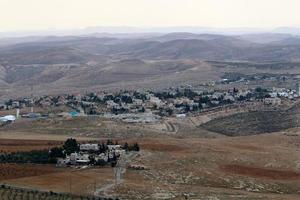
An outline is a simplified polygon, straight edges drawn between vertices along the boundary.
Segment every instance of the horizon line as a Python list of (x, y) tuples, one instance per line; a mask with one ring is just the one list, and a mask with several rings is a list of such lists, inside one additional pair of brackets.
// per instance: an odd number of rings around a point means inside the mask
[[(83, 35), (87, 35), (95, 33), (104, 34), (132, 34), (163, 33), (173, 33), (178, 32), (195, 33), (228, 34), (240, 34), (271, 33), (294, 34), (300, 34), (300, 26), (288, 26), (266, 27), (223, 27), (193, 26), (121, 26), (89, 26), (77, 28), (57, 28), (39, 29), (17, 30), (4, 31), (0, 31), (0, 38), (16, 37), (39, 36), (52, 36)], [(290, 30), (283, 30), (288, 29)]]

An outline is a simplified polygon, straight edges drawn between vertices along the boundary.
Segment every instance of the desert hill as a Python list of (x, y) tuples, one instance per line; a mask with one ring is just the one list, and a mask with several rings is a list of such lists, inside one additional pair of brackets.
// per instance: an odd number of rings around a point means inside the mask
[[(109, 88), (134, 87), (138, 85), (142, 87), (167, 87), (191, 81), (197, 81), (218, 80), (226, 70), (226, 66), (231, 66), (230, 62), (250, 63), (286, 63), (281, 65), (280, 70), (288, 70), (290, 66), (299, 67), (293, 63), (298, 61), (300, 54), (300, 44), (297, 36), (286, 34), (262, 34), (263, 38), (271, 37), (268, 41), (262, 42), (257, 41), (260, 35), (250, 35), (234, 36), (210, 34), (197, 34), (183, 33), (156, 34), (144, 36), (126, 36), (110, 35), (96, 34), (81, 36), (53, 36), (0, 39), (0, 80), (2, 91), (0, 95), (7, 94), (15, 94), (11, 91), (23, 91), (28, 94), (27, 88), (34, 85), (38, 92), (45, 91), (62, 92), (77, 89), (87, 90), (97, 88)], [(215, 68), (209, 61), (226, 62), (225, 68)], [(236, 65), (236, 70), (249, 69), (245, 64)]]

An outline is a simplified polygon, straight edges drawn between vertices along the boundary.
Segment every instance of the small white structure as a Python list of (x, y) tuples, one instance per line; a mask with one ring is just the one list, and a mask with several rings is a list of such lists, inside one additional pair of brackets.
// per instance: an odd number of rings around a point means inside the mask
[(161, 101), (158, 97), (150, 96), (150, 99), (149, 100), (152, 105), (155, 105), (159, 107), (160, 105), (161, 107), (162, 102)]
[(235, 100), (235, 99), (232, 95), (228, 94), (226, 94), (223, 99), (226, 100), (228, 100), (234, 102)]
[(57, 166), (65, 166), (70, 163), (70, 160), (68, 159), (58, 158), (57, 161)]
[(185, 118), (186, 116), (186, 114), (176, 114), (176, 117), (179, 118)]
[(265, 104), (270, 105), (280, 105), (281, 103), (281, 99), (277, 97), (275, 98), (266, 98), (263, 100)]
[(107, 145), (107, 146), (110, 151), (115, 150), (113, 151), (117, 150), (121, 150), (121, 145)]
[(12, 115), (6, 115), (8, 116), (0, 117), (0, 121), (5, 122), (12, 122), (16, 120), (16, 117)]
[(114, 108), (119, 107), (119, 104), (118, 104), (111, 100), (110, 100), (106, 102), (107, 108)]
[(289, 97), (289, 94), (286, 92), (280, 92), (277, 94), (281, 97), (287, 97), (285, 98)]
[(273, 93), (269, 93), (272, 98), (276, 98), (278, 95), (278, 93), (276, 92), (271, 92)]
[(16, 110), (16, 118), (18, 119), (20, 115), (20, 109), (18, 107)]
[(89, 154), (72, 153), (71, 153), (69, 157), (66, 158), (69, 159), (71, 164), (88, 164), (90, 162), (89, 158)]

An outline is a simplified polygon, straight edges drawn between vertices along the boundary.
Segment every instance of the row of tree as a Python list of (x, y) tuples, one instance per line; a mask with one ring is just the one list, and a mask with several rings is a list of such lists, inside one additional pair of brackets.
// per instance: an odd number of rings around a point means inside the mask
[[(62, 147), (54, 147), (49, 150), (36, 150), (25, 152), (21, 152), (1, 153), (0, 156), (0, 163), (33, 163), (42, 164), (51, 163), (55, 163), (57, 162), (57, 158), (64, 158), (72, 153), (79, 152), (80, 148), (79, 144), (76, 139), (71, 138), (66, 140)], [(98, 154), (107, 152), (108, 148), (108, 145), (118, 145), (118, 142), (114, 142), (111, 140), (107, 140), (106, 143), (102, 142), (99, 146), (99, 151), (88, 152), (94, 154)], [(139, 151), (140, 149), (138, 143), (133, 143), (135, 144), (130, 145), (126, 142), (122, 147), (124, 150), (129, 151)], [(101, 165), (104, 163), (99, 163), (97, 164)], [(115, 160), (116, 162), (116, 157)]]
[(3, 163), (30, 163), (45, 164), (51, 162), (51, 161), (48, 150), (33, 150), (35, 151), (23, 152), (18, 152), (6, 153), (2, 153), (0, 156), (0, 162)]

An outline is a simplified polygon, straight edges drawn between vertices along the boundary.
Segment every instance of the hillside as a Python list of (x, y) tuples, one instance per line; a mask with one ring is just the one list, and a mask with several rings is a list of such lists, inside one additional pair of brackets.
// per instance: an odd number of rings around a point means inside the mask
[[(233, 67), (242, 74), (244, 70), (258, 66), (261, 71), (266, 70), (281, 70), (281, 73), (287, 73), (291, 66), (296, 72), (300, 66), (296, 64), (300, 56), (300, 44), (297, 37), (286, 34), (278, 34), (270, 35), (270, 40), (264, 43), (256, 41), (261, 35), (228, 36), (211, 34), (177, 33), (171, 33), (166, 35), (152, 34), (143, 37), (134, 35), (123, 37), (116, 35), (97, 34), (82, 36), (67, 36), (63, 37), (53, 36), (44, 37), (10, 38), (0, 40), (0, 81), (2, 90), (0, 96), (16, 94), (17, 90), (19, 95), (28, 94), (28, 88), (35, 85), (35, 93), (51, 92), (84, 91), (91, 89), (133, 88), (139, 86), (143, 88), (155, 88), (175, 86), (183, 83), (212, 81), (220, 79), (228, 67)], [(223, 62), (222, 67), (217, 67), (209, 61)], [(280, 67), (268, 69), (263, 68), (270, 63)], [(265, 38), (269, 35), (265, 34), (261, 38)], [(279, 65), (275, 63), (285, 63)]]
[[(99, 56), (122, 57), (126, 56), (134, 58), (161, 59), (171, 59), (175, 58), (186, 59), (222, 60), (226, 59), (231, 60), (239, 60), (258, 61), (269, 60), (278, 61), (296, 59), (299, 54), (299, 37), (286, 34), (264, 34), (252, 35), (230, 36), (207, 34), (179, 33), (171, 33), (161, 36), (156, 36), (144, 38), (122, 38), (86, 36), (68, 37), (52, 37), (30, 38), (18, 39), (14, 42), (12, 39), (0, 40), (0, 57), (2, 61), (14, 62), (20, 64), (23, 59), (28, 59), (42, 56), (51, 58), (52, 61), (45, 59), (42, 64), (52, 63), (71, 62), (86, 62), (94, 58)], [(270, 53), (282, 52), (283, 54), (279, 57), (275, 55), (271, 58)], [(34, 58), (30, 64), (36, 64)], [(56, 56), (61, 53), (61, 57)]]
[[(217, 60), (221, 61), (228, 60), (262, 61), (290, 61), (298, 58), (300, 46), (299, 38), (294, 36), (280, 35), (274, 35), (264, 44), (257, 42), (258, 36), (231, 36), (185, 33), (172, 33), (161, 36), (155, 36), (144, 39), (140, 38), (133, 39), (115, 38), (106, 37), (100, 38), (92, 36), (78, 37), (44, 37), (32, 42), (28, 39), (24, 39), (24, 44), (17, 39), (16, 44), (1, 46), (7, 40), (0, 40), (0, 61), (12, 64), (45, 64), (80, 63), (84, 63), (104, 57), (116, 58), (163, 59), (190, 59)], [(262, 39), (268, 36), (261, 35)]]
[(299, 127), (299, 123), (300, 117), (299, 111), (300, 106), (298, 104), (288, 110), (284, 111), (255, 111), (235, 114), (230, 116), (214, 119), (200, 126), (207, 130), (223, 134), (229, 136), (242, 136), (260, 134), (267, 133), (276, 132), (291, 128)]

